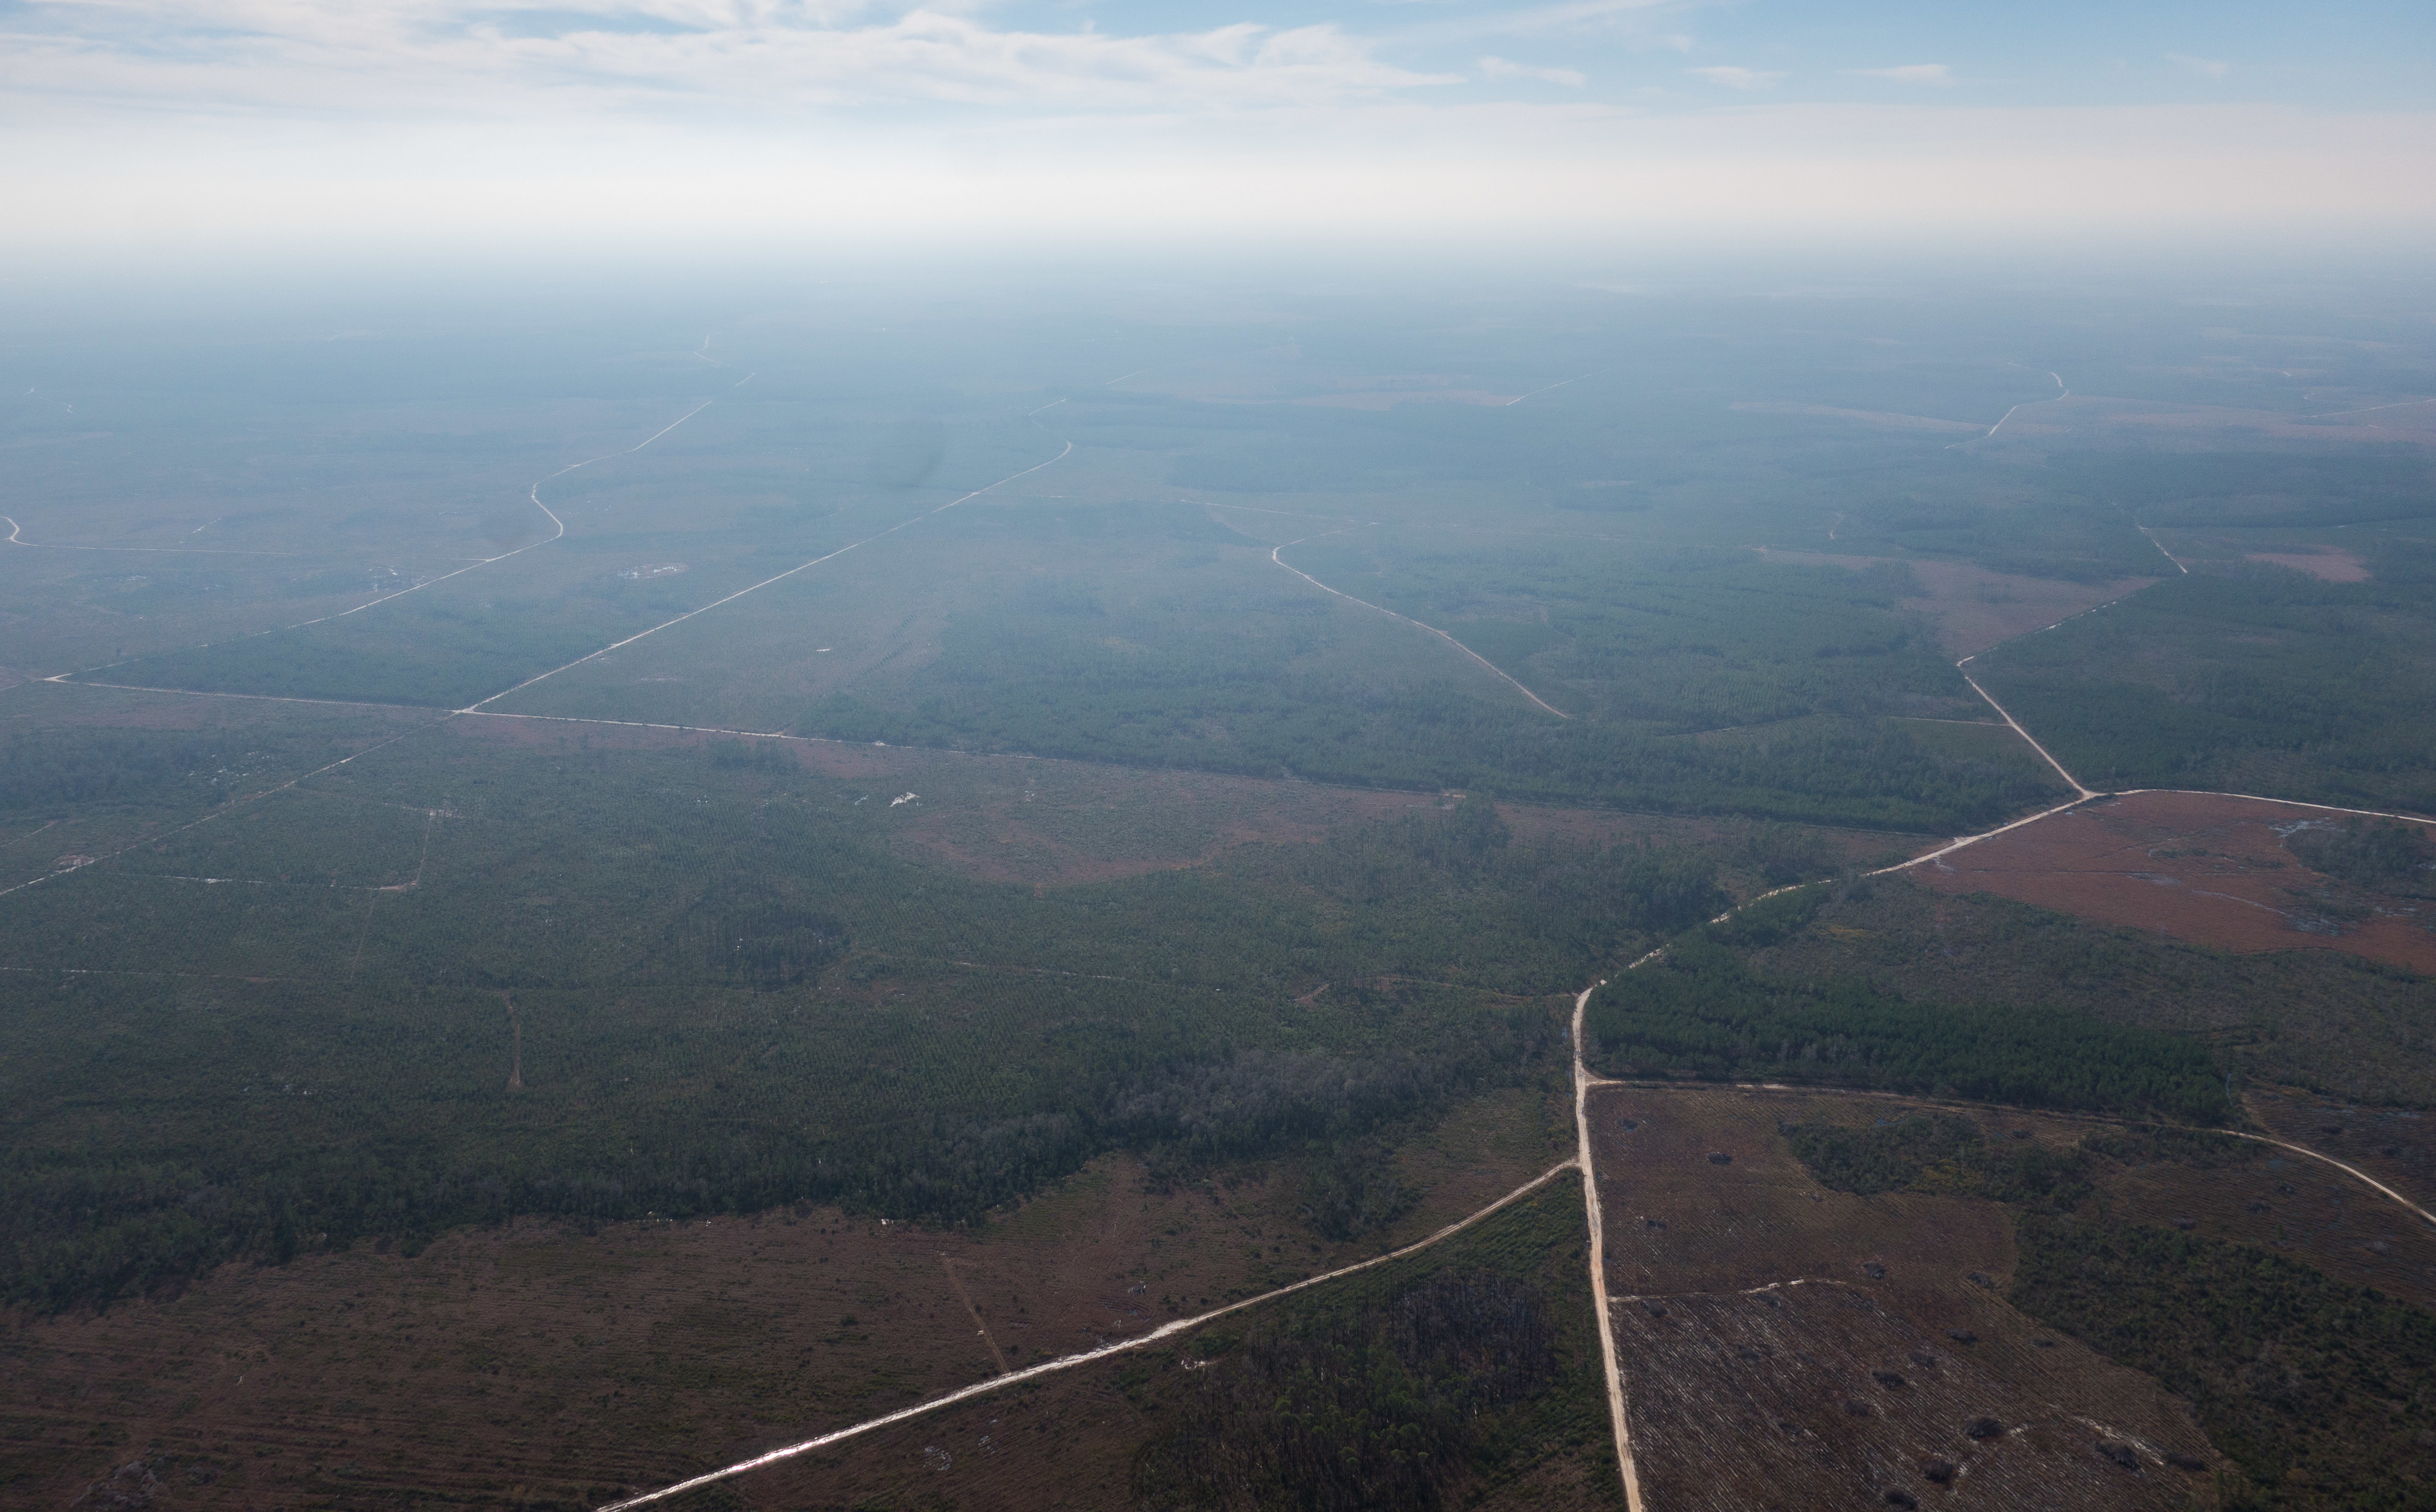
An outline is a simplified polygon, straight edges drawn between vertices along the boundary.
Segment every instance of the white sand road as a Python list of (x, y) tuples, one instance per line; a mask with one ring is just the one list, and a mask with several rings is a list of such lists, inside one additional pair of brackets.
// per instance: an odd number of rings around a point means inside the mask
[[(692, 1478), (614, 1503), (601, 1512), (615, 1512), (660, 1502), (705, 1486), (729, 1479), (930, 1413), (1016, 1383), (1064, 1371), (1191, 1331), (1219, 1318), (1418, 1253), (1474, 1225), (1570, 1170), (1579, 1170), (1584, 1187), (1592, 1290), (1599, 1322), (1602, 1361), (1623, 1490), (1630, 1512), (1643, 1512), (1644, 1503), (1630, 1447), (1626, 1385), (1615, 1347), (1604, 1266), (1604, 1232), (1587, 1105), (1592, 1089), (1606, 1084), (1590, 1072), (1581, 1050), (1588, 999), (1606, 980), (1601, 979), (1576, 995), (1572, 1021), (1573, 1059), (1577, 1140), (1577, 1154), (1483, 1208), (1402, 1248), (1192, 1317), (1170, 1322), (1140, 1337), (992, 1377), (912, 1406), (761, 1453)], [(262, 791), (235, 798), (198, 819), (143, 838), (87, 863), (95, 865), (240, 809), (452, 719), (466, 716), (543, 720), (557, 722), (695, 730), (699, 733), (832, 743), (819, 739), (758, 731), (733, 731), (579, 717), (515, 714), (486, 707), (509, 694), (808, 570), (1062, 461), (1075, 449), (1068, 440), (1056, 455), (841, 548), (807, 562), (564, 665), (550, 669), (460, 709), (438, 712), (435, 718), (338, 760)], [(2066, 811), (2091, 800), (2113, 796), (2085, 787), (1967, 672), (1962, 673), (1971, 686), (2073, 790), (2075, 796), (2067, 802), (1976, 834), (1958, 838), (1910, 860), (1870, 874), (1886, 875), (1930, 863), (1953, 852)], [(565, 536), (565, 525), (537, 496), (541, 484), (581, 467), (642, 449), (708, 408), (715, 400), (703, 402), (632, 447), (570, 464), (536, 482), (529, 493), (532, 502), (553, 522), (553, 535), (343, 611), (286, 628), (300, 628), (354, 614), (480, 566), (501, 561)], [(1272, 562), (1323, 591), (1406, 623), (1441, 639), (1517, 690), (1535, 706), (1562, 720), (1572, 718), (1441, 630), (1342, 592), (1282, 562), (1283, 545), (1272, 550)], [(2331, 1165), (2424, 1220), (2436, 1225), (2436, 1215), (2355, 1168), (2299, 1144), (2227, 1129), (2238, 1138), (2260, 1140)], [(343, 704), (347, 701), (292, 699), (267, 695), (219, 694), (86, 681), (84, 671), (57, 674), (44, 681), (73, 686), (94, 686), (188, 697), (258, 699), (267, 702)], [(2424, 824), (2436, 823), (2421, 816), (2346, 808), (2278, 799), (2260, 799), (2324, 812), (2367, 815)], [(1, 897), (69, 873), (58, 871), (0, 889)], [(1661, 958), (1662, 951), (1652, 951), (1624, 968), (1632, 969)], [(1722, 917), (1790, 888), (1776, 890), (1742, 903)], [(5, 544), (36, 547), (19, 539), (14, 519)], [(114, 663), (90, 669), (86, 672), (108, 670)], [(2225, 793), (2217, 796), (2253, 797), (2248, 794)], [(370, 704), (347, 706), (393, 707)], [(2109, 604), (2083, 613), (2101, 612)], [(2198, 792), (2202, 790), (2159, 790)]]
[(656, 1503), (767, 1467), (1021, 1382), (1070, 1369), (1180, 1335), (1221, 1318), (1338, 1278), (1383, 1265), (1428, 1248), (1473, 1225), (1576, 1166), (1569, 1158), (1484, 1208), (1408, 1245), (1196, 1316), (1169, 1322), (1142, 1335), (990, 1378), (904, 1409), (773, 1450), (699, 1476), (604, 1506), (600, 1512), (618, 1512)]

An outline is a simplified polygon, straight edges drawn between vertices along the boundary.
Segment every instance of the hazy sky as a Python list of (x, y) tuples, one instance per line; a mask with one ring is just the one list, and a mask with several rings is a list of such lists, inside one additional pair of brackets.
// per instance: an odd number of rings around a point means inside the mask
[(1584, 0), (1503, 6), (1466, 0), (1207, 0), (921, 5), (783, 0), (80, 0), (0, 4), (0, 235), (21, 249), (237, 243), (662, 241), (1423, 235), (1481, 239), (1623, 235), (2388, 233), (2436, 229), (2436, 7), (2418, 3), (1992, 5)]

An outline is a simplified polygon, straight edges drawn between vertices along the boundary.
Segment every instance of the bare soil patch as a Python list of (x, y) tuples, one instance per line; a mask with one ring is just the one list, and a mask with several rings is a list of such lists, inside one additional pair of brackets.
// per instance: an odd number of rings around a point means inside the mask
[[(2001, 1300), (2014, 1260), (2011, 1210), (1965, 1197), (1898, 1192), (1865, 1198), (1820, 1189), (1785, 1145), (1779, 1121), (1863, 1121), (1902, 1113), (1901, 1101), (1791, 1091), (1615, 1086), (1597, 1089), (1590, 1104), (1602, 1174), (1615, 1329), (1627, 1382), (1634, 1455), (1651, 1506), (1729, 1509), (1883, 1504), (1891, 1491), (1931, 1507), (1955, 1495), (1999, 1508), (2213, 1506), (2208, 1479), (2170, 1467), (2167, 1451), (2217, 1463), (2184, 1405), (2147, 1379), (2043, 1328)], [(2082, 1131), (2062, 1121), (2001, 1114), (2041, 1143), (2063, 1146)], [(2100, 1452), (2101, 1443), (2130, 1447), (2133, 1467)]]
[(2422, 971), (2436, 972), (2436, 912), (2427, 903), (2364, 892), (2306, 868), (2283, 846), (2284, 836), (2305, 822), (2340, 819), (2334, 810), (2226, 796), (2157, 791), (2130, 794), (2082, 806), (1973, 846), (1914, 870), (1921, 881), (1947, 895), (1986, 892), (2101, 922), (2148, 930), (2180, 940), (2238, 952), (2306, 947), (2338, 949)]

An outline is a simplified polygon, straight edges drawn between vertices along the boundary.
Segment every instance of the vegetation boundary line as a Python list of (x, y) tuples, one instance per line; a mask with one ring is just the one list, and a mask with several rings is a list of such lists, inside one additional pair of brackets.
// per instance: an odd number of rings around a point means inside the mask
[[(1442, 521), (1364, 521), (1352, 516), (1326, 514), (1309, 511), (1283, 510), (1203, 498), (1178, 500), (1214, 511), (1236, 511), (1319, 520), (1348, 520), (1357, 524), (1372, 524), (1411, 530), (1438, 530), (1562, 541), (1596, 541), (1613, 544), (1644, 545), (1660, 544), (1648, 537), (1621, 536), (1592, 532), (1538, 531), (1465, 525)], [(1749, 549), (1765, 552), (1768, 547), (1759, 547)]]
[(1461, 1232), (1547, 1184), (1564, 1171), (1577, 1169), (1577, 1161), (1568, 1158), (1487, 1206), (1401, 1248), (1191, 1317), (1171, 1321), (1140, 1337), (1112, 1343), (1083, 1353), (1063, 1357), (967, 1385), (939, 1398), (784, 1447), (664, 1487), (605, 1505), (599, 1512), (624, 1512), (755, 1470), (1026, 1381), (1066, 1370), (1183, 1334), (1216, 1319), (1315, 1286), (1402, 1259)]

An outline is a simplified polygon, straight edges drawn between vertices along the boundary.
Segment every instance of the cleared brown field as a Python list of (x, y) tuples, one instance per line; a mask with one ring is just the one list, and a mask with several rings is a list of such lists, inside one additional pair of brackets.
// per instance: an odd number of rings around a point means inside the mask
[(2218, 795), (2150, 791), (2089, 803), (1915, 868), (1912, 876), (1946, 895), (1986, 892), (2105, 923), (2149, 930), (2175, 939), (2237, 952), (2305, 948), (2338, 949), (2422, 971), (2436, 971), (2436, 911), (2420, 902), (2366, 893), (2306, 867), (2283, 846), (2283, 837), (2306, 822), (2338, 820), (2332, 809)]
[[(1867, 1121), (1898, 1113), (1901, 1102), (1788, 1091), (1612, 1086), (1592, 1094), (1616, 1334), (1625, 1370), (1634, 1454), (1648, 1504), (1664, 1508), (1811, 1508), (1840, 1505), (2164, 1507), (2214, 1504), (2209, 1477), (2168, 1465), (2166, 1453), (2211, 1465), (2218, 1461), (2183, 1403), (2151, 1382), (2037, 1324), (2001, 1300), (2014, 1260), (2011, 1209), (1974, 1199), (1913, 1192), (1862, 1198), (1821, 1189), (1784, 1145), (1779, 1122)], [(2002, 1125), (2061, 1148), (2083, 1131), (2063, 1121), (2003, 1115)], [(2135, 1469), (2100, 1451), (2101, 1443), (2128, 1450)]]
[(1133, 1161), (1108, 1158), (980, 1231), (946, 1232), (809, 1209), (700, 1223), (605, 1225), (593, 1234), (534, 1223), (449, 1234), (413, 1259), (367, 1247), (271, 1268), (232, 1263), (185, 1291), (84, 1315), (14, 1319), (0, 1352), (0, 1421), (10, 1444), (0, 1505), (64, 1506), (134, 1459), (168, 1483), (164, 1507), (389, 1506), (418, 1496), (472, 1505), (583, 1504), (671, 1482), (775, 1444), (867, 1418), (997, 1372), (1144, 1331), (1176, 1314), (1260, 1292), (1429, 1232), (1543, 1172), (1567, 1147), (1570, 1110), (1559, 1094), (1519, 1088), (1473, 1101), (1395, 1154), (1399, 1173), (1425, 1193), (1412, 1213), (1366, 1245), (1321, 1243), (1296, 1217), (1301, 1189), (1290, 1170), (1244, 1169), (1194, 1187), (1151, 1191)]

